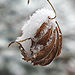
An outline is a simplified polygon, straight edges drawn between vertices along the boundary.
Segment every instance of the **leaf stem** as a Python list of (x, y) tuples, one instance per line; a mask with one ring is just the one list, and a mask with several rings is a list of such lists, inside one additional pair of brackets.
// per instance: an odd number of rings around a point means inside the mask
[(56, 10), (55, 9), (49, 0), (47, 0), (50, 5), (52, 8), (55, 14), (54, 18), (52, 19), (56, 18)]

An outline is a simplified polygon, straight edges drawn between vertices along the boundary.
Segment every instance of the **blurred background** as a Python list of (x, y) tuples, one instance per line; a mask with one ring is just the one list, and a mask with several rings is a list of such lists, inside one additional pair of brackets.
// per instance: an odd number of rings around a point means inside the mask
[(29, 16), (33, 14), (36, 10), (44, 7), (50, 7), (46, 0), (30, 0), (30, 4), (28, 6), (27, 1), (28, 0), (0, 0), (0, 75), (75, 75), (75, 0), (50, 0), (54, 7), (55, 7), (57, 14), (57, 18), (58, 22), (63, 34), (63, 41), (62, 52), (60, 56), (56, 59), (49, 65), (44, 67), (40, 66), (33, 66), (29, 61), (28, 63), (22, 60), (22, 56), (19, 49), (18, 50), (18, 46), (16, 44), (11, 46), (12, 47), (8, 48), (8, 44), (12, 41), (15, 40), (19, 35), (20, 37), (21, 32), (21, 28), (26, 22), (29, 18)]

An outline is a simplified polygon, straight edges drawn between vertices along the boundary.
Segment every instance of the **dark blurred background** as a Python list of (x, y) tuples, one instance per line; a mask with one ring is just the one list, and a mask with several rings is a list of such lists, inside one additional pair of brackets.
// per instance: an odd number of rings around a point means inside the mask
[(28, 0), (0, 0), (0, 75), (75, 75), (75, 0), (50, 0), (55, 8), (57, 13), (57, 18), (58, 22), (63, 34), (63, 43), (62, 52), (60, 56), (56, 59), (49, 65), (44, 67), (40, 66), (32, 66), (32, 65), (29, 61), (28, 63), (22, 60), (22, 56), (19, 49), (18, 50), (18, 46), (15, 44), (16, 45), (12, 45), (12, 47), (8, 48), (8, 44), (12, 41), (16, 39), (16, 37), (20, 36), (21, 32), (21, 28), (26, 22), (29, 18), (29, 16), (33, 14), (36, 10), (41, 8), (44, 7), (49, 7), (49, 6), (46, 0), (30, 0), (30, 4), (28, 6), (27, 1)]

